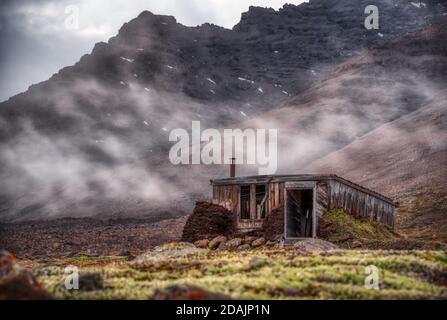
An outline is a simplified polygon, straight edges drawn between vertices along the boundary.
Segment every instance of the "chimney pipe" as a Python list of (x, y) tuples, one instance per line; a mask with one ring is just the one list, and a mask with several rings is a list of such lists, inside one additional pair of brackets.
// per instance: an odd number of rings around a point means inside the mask
[(230, 171), (230, 177), (233, 178), (235, 177), (236, 173), (236, 166), (235, 162), (236, 158), (231, 158)]

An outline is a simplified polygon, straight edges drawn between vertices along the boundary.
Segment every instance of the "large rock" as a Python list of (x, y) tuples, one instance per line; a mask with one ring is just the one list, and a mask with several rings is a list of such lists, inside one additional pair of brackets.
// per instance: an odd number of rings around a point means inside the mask
[(224, 236), (220, 235), (212, 239), (208, 244), (208, 248), (214, 250), (212, 249), (217, 249), (222, 243), (226, 242), (227, 238)]
[(0, 250), (0, 300), (43, 300), (52, 299), (52, 296), (46, 291), (31, 272), (21, 269), (15, 261), (14, 255), (4, 250)]
[(245, 236), (244, 240), (244, 244), (247, 244), (251, 246), (251, 243), (258, 238), (260, 237), (252, 236)]
[(279, 243), (278, 241), (274, 241), (268, 240), (267, 242), (266, 240), (265, 246), (268, 247), (274, 247), (280, 244)]
[(0, 300), (49, 300), (54, 299), (42, 286), (37, 280), (32, 273), (22, 270), (12, 272), (7, 276), (0, 278)]
[(208, 244), (209, 244), (209, 240), (207, 239), (201, 239), (203, 240), (198, 240), (194, 242), (194, 245), (199, 248), (207, 248)]
[(294, 248), (306, 251), (318, 251), (335, 250), (340, 249), (338, 246), (330, 242), (319, 239), (306, 239), (295, 242), (293, 246)]
[(236, 216), (225, 208), (224, 207), (203, 201), (198, 201), (193, 212), (189, 217), (184, 227), (181, 241), (194, 242), (198, 240), (209, 238), (208, 239), (221, 235), (228, 236), (234, 234), (236, 227)]
[(239, 246), (243, 244), (244, 240), (241, 238), (235, 238), (230, 240), (226, 242), (223, 242), (222, 245), (222, 249), (225, 250), (234, 250), (238, 248)]
[(265, 238), (261, 237), (257, 239), (252, 242), (251, 245), (254, 249), (255, 248), (263, 246), (266, 242)]

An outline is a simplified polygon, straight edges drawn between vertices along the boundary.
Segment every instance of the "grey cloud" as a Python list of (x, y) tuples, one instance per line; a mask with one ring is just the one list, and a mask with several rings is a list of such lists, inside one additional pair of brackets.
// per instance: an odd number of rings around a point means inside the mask
[[(125, 1), (120, 0), (98, 1), (74, 0), (21, 0), (17, 1), (7, 0), (0, 3), (0, 80), (2, 84), (0, 88), (0, 101), (6, 100), (11, 96), (24, 91), (32, 84), (45, 80), (62, 67), (74, 64), (82, 55), (90, 52), (96, 42), (107, 41), (109, 37), (115, 35), (122, 24), (137, 16), (142, 10), (148, 10), (158, 14), (174, 15), (180, 23), (193, 26), (208, 22), (230, 28), (237, 23), (241, 13), (247, 10), (249, 5), (270, 6), (277, 9), (284, 4), (283, 0), (252, 0), (242, 2), (238, 0), (222, 0), (206, 1), (192, 0), (188, 1), (180, 0), (154, 1), (141, 0)], [(80, 10), (80, 30), (73, 32), (64, 28), (65, 15), (64, 10), (67, 5), (78, 5)], [(303, 0), (288, 1), (297, 5)]]

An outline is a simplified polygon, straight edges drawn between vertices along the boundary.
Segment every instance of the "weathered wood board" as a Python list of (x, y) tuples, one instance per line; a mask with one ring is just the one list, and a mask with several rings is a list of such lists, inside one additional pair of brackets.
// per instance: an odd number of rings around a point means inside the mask
[[(258, 219), (256, 211), (256, 185), (264, 184), (267, 195), (267, 216), (271, 213), (274, 208), (284, 206), (286, 188), (290, 188), (302, 186), (309, 186), (314, 189), (315, 205), (315, 225), (317, 225), (319, 219), (329, 210), (336, 208), (344, 209), (347, 212), (357, 217), (366, 217), (380, 222), (392, 227), (394, 227), (395, 210), (396, 204), (384, 196), (342, 178), (333, 175), (325, 176), (318, 176), (302, 175), (298, 176), (287, 176), (255, 177), (217, 180), (213, 181), (213, 203), (218, 204), (226, 208), (238, 216), (238, 225), (241, 230), (252, 230), (262, 228), (263, 219)], [(250, 219), (240, 220), (240, 189), (241, 185), (250, 186)]]

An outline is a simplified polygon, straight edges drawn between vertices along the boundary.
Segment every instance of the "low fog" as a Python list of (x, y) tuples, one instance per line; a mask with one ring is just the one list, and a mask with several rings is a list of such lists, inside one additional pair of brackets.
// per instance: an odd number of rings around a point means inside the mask
[[(310, 65), (317, 76), (305, 91), (295, 96), (286, 92), (286, 84), (279, 88), (275, 79), (252, 80), (233, 65), (232, 74), (221, 65), (206, 65), (195, 73), (182, 59), (186, 56), (194, 61), (213, 54), (217, 47), (207, 46), (188, 50), (198, 37), (194, 29), (190, 39), (175, 39), (176, 33), (165, 43), (145, 34), (145, 29), (122, 28), (121, 37), (112, 38), (108, 44), (97, 44), (92, 55), (83, 57), (78, 65), (63, 70), (49, 81), (32, 87), (28, 92), (4, 103), (0, 109), (0, 178), (2, 182), (0, 193), (0, 217), (2, 221), (94, 216), (102, 217), (155, 216), (166, 218), (189, 213), (195, 200), (210, 197), (209, 179), (228, 177), (228, 165), (205, 165), (172, 166), (167, 153), (174, 143), (169, 141), (169, 134), (175, 127), (190, 131), (191, 121), (200, 121), (203, 129), (245, 128), (278, 129), (278, 173), (287, 174), (312, 173), (304, 171), (312, 162), (346, 146), (378, 127), (418, 110), (433, 99), (445, 86), (445, 58), (437, 52), (441, 48), (429, 46), (429, 41), (401, 43), (372, 50), (364, 50), (340, 65)], [(257, 174), (259, 167), (238, 165), (237, 175)], [(424, 53), (423, 61), (414, 58), (414, 54), (405, 53), (407, 48)], [(176, 51), (170, 41), (189, 41)], [(332, 167), (344, 166), (342, 159)], [(165, 19), (159, 25), (169, 24), (171, 20)], [(160, 27), (159, 33), (164, 37), (166, 31)], [(204, 37), (214, 38), (212, 32)], [(432, 132), (427, 127), (423, 132)]]

